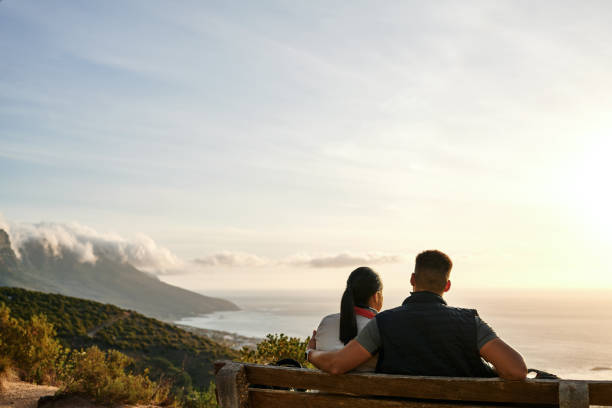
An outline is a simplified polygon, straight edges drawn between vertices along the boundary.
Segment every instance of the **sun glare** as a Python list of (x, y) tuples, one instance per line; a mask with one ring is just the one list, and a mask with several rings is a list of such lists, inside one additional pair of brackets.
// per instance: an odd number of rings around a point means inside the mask
[(612, 142), (607, 136), (603, 136), (585, 152), (584, 158), (574, 170), (573, 176), (571, 177), (569, 192), (572, 196), (570, 199), (583, 221), (587, 223), (606, 243), (612, 243), (612, 188), (610, 188), (610, 178), (612, 174)]

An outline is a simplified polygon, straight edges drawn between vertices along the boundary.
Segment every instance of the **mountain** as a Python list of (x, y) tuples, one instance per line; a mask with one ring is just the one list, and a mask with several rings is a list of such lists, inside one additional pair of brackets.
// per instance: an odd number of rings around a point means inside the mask
[(25, 242), (19, 249), (19, 259), (11, 247), (10, 239), (6, 231), (0, 229), (0, 286), (19, 287), (49, 293), (55, 293), (109, 303), (163, 320), (175, 320), (183, 317), (199, 315), (222, 310), (238, 310), (237, 306), (226, 300), (201, 295), (163, 282), (153, 275), (140, 271), (128, 263), (121, 262), (108, 256), (102, 251), (95, 252), (97, 259), (95, 263), (82, 262), (76, 254), (67, 249), (63, 249), (61, 255), (51, 254), (40, 241), (32, 239)]
[(177, 386), (207, 386), (213, 378), (213, 364), (215, 360), (233, 359), (239, 356), (236, 352), (209, 339), (190, 333), (175, 326), (112, 305), (60, 295), (43, 293), (18, 288), (0, 287), (0, 302), (9, 307), (11, 317), (26, 320), (37, 314), (43, 314), (56, 329), (58, 338), (65, 347), (80, 349), (95, 345), (102, 349), (116, 349), (134, 358), (138, 372), (148, 369), (152, 379), (164, 378), (173, 380)]

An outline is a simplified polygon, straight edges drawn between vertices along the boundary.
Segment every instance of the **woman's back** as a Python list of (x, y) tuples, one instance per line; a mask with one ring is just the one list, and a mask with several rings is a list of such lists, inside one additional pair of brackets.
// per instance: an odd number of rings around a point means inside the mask
[[(316, 346), (317, 350), (330, 351), (342, 349), (345, 345), (339, 340), (340, 324), (340, 313), (327, 315), (323, 318), (316, 331)], [(376, 367), (377, 359), (376, 355), (365, 363), (355, 369), (354, 371), (359, 371), (374, 372)], [(361, 315), (356, 315), (357, 329), (359, 333), (371, 319)]]

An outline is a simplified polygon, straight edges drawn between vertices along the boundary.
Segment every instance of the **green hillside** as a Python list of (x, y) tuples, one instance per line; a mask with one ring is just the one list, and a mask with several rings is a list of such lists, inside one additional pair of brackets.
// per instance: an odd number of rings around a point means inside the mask
[(213, 377), (213, 361), (220, 359), (232, 359), (238, 357), (235, 352), (208, 339), (185, 331), (174, 326), (112, 305), (60, 295), (36, 292), (18, 288), (0, 287), (0, 303), (5, 303), (11, 310), (11, 315), (18, 318), (27, 319), (36, 314), (44, 314), (55, 327), (61, 342), (67, 347), (80, 348), (96, 345), (102, 349), (116, 349), (134, 358), (139, 371), (149, 367), (151, 379), (156, 379), (163, 374), (165, 379), (172, 378), (179, 385), (205, 387)]

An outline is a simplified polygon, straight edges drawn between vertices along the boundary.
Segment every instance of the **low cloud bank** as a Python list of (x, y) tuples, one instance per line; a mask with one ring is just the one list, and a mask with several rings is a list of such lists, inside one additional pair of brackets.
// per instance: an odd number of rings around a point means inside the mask
[(39, 242), (51, 256), (62, 257), (65, 250), (75, 255), (80, 262), (93, 264), (102, 256), (132, 265), (137, 268), (147, 272), (159, 275), (186, 272), (195, 268), (232, 267), (242, 268), (261, 267), (276, 267), (285, 266), (303, 268), (339, 268), (398, 263), (404, 259), (401, 255), (387, 254), (378, 252), (359, 254), (344, 252), (337, 254), (318, 255), (298, 254), (279, 259), (268, 258), (249, 253), (226, 251), (215, 253), (186, 262), (179, 258), (168, 249), (159, 245), (151, 238), (143, 234), (127, 239), (116, 234), (101, 233), (89, 227), (76, 223), (17, 223), (7, 222), (0, 212), (0, 228), (7, 232), (11, 240), (11, 245), (17, 256), (21, 257), (21, 249), (30, 241)]
[(197, 265), (206, 267), (217, 266), (244, 267), (252, 267), (271, 266), (275, 264), (273, 260), (246, 253), (225, 251), (221, 252), (192, 260)]
[(339, 267), (362, 266), (398, 263), (402, 261), (403, 257), (399, 255), (395, 255), (380, 253), (353, 254), (349, 252), (346, 252), (335, 255), (314, 257), (308, 256), (299, 256), (293, 257), (291, 264), (299, 266), (305, 266), (315, 268), (334, 268)]
[[(95, 263), (100, 255), (132, 265), (137, 268), (152, 273), (160, 274), (176, 272), (184, 267), (185, 263), (166, 248), (160, 246), (151, 238), (143, 234), (139, 234), (129, 240), (116, 234), (105, 234), (83, 225), (76, 223), (63, 224), (59, 223), (39, 223), (35, 224), (23, 223), (3, 223), (10, 237), (12, 246), (17, 256), (21, 256), (20, 251), (27, 242), (33, 240), (39, 242), (51, 256), (62, 256), (63, 251), (69, 251), (76, 255), (79, 261), (85, 263)], [(0, 217), (0, 227), (3, 221)]]
[(205, 267), (217, 266), (236, 267), (262, 267), (289, 266), (315, 268), (332, 268), (362, 266), (382, 264), (399, 263), (404, 259), (401, 255), (396, 255), (380, 253), (355, 254), (348, 252), (332, 255), (312, 255), (300, 254), (277, 260), (258, 256), (253, 254), (226, 251), (193, 260), (195, 264)]

